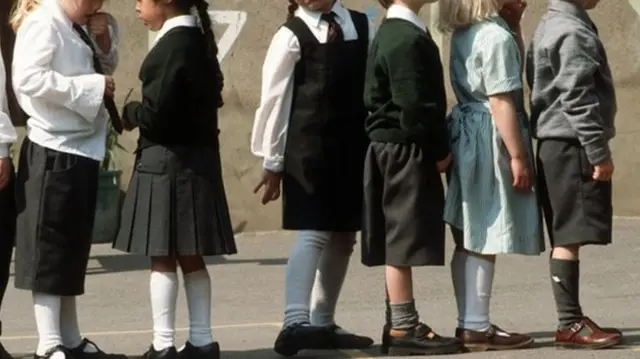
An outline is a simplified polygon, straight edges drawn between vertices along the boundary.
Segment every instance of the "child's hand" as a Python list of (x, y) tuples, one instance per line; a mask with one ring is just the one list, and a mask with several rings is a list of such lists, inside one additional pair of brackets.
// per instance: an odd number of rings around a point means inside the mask
[(531, 189), (531, 175), (529, 170), (529, 166), (527, 162), (524, 158), (511, 158), (511, 168), (513, 179), (513, 185), (516, 189), (520, 190), (527, 191)]
[(280, 185), (282, 177), (280, 173), (264, 170), (261, 181), (259, 183), (254, 189), (254, 193), (258, 193), (262, 187), (265, 187), (262, 197), (261, 202), (264, 205), (272, 201), (277, 200), (280, 196)]
[(113, 98), (116, 87), (115, 86), (115, 80), (110, 76), (104, 76), (105, 82), (105, 87), (104, 96), (109, 98)]
[(527, 6), (526, 0), (516, 0), (505, 3), (500, 11), (500, 15), (510, 27), (510, 28), (514, 30), (518, 28), (524, 12)]
[(613, 160), (609, 159), (599, 164), (594, 166), (594, 172), (592, 178), (597, 181), (610, 181), (612, 177), (614, 170), (614, 165)]
[(437, 164), (437, 168), (440, 173), (442, 173), (446, 171), (450, 165), (452, 161), (452, 157), (450, 153), (449, 153), (446, 158), (441, 161), (438, 161)]
[(109, 33), (109, 20), (110, 16), (106, 13), (100, 12), (91, 16), (88, 23), (88, 26), (90, 30), (90, 33), (94, 35), (97, 43), (100, 48), (104, 53), (109, 52), (111, 45), (111, 39)]
[(98, 12), (90, 17), (89, 20), (88, 25), (91, 33), (98, 37), (108, 35), (109, 15), (103, 12)]

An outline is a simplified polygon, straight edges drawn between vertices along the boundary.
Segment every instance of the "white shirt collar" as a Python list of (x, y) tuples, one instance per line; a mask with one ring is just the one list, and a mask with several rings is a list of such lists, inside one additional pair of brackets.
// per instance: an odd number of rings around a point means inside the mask
[(197, 27), (197, 22), (195, 16), (191, 15), (180, 15), (166, 20), (161, 28), (158, 32), (152, 44), (153, 47), (160, 39), (162, 37), (168, 32), (174, 28), (179, 27)]
[(397, 18), (405, 20), (410, 22), (425, 32), (426, 32), (426, 26), (419, 16), (415, 14), (412, 10), (404, 6), (396, 4), (393, 4), (388, 8), (386, 17), (390, 19), (393, 18)]
[[(317, 27), (320, 25), (321, 17), (323, 13), (316, 11), (312, 11), (305, 7), (299, 6), (296, 12), (296, 16), (301, 17), (306, 23)], [(348, 10), (337, 0), (330, 11), (336, 13), (336, 20), (339, 22), (344, 22), (350, 15)]]

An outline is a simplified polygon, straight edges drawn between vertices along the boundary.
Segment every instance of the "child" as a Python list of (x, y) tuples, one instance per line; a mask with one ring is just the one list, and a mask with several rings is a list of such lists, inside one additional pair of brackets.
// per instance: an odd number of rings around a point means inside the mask
[[(9, 282), (11, 260), (15, 236), (16, 219), (16, 215), (14, 187), (14, 171), (10, 154), (10, 145), (16, 142), (17, 138), (17, 133), (11, 121), (9, 114), (9, 109), (6, 90), (6, 71), (2, 54), (0, 49), (0, 307)], [(11, 359), (10, 355), (0, 343), (0, 359)], [(0, 321), (0, 336), (2, 333), (2, 325)]]
[[(237, 252), (223, 183), (218, 134), (218, 109), (222, 104), (222, 76), (217, 58), (217, 49), (208, 12), (208, 4), (203, 0), (140, 0), (135, 4), (138, 15), (148, 28), (158, 32), (154, 45), (142, 64), (139, 77), (142, 82), (142, 102), (135, 101), (125, 104), (122, 121), (129, 130), (138, 127), (140, 131), (135, 167), (123, 205), (121, 226), (113, 248), (151, 257), (150, 294), (153, 319), (153, 342), (144, 357), (151, 359), (161, 358), (220, 359), (219, 343), (213, 341), (211, 330), (211, 281), (202, 256), (235, 254)], [(182, 270), (190, 322), (188, 342), (179, 354), (174, 345), (176, 304), (179, 287), (177, 272), (178, 264)], [(195, 16), (190, 15), (192, 7), (196, 7), (201, 29)]]
[[(524, 103), (521, 78), (521, 55), (518, 43), (521, 39), (520, 20), (526, 4), (521, 0), (447, 0), (440, 7), (440, 28), (446, 32), (452, 32), (450, 60), (451, 85), (458, 101), (449, 120), (449, 134), (452, 144), (452, 166), (449, 173), (444, 218), (451, 227), (457, 245), (450, 265), (458, 310), (458, 324), (456, 335), (469, 351), (501, 350), (523, 348), (533, 343), (533, 339), (526, 335), (504, 331), (490, 321), (489, 315), (490, 301), (497, 254), (510, 253), (537, 255), (544, 249), (538, 204), (532, 181), (533, 167), (532, 149)], [(503, 6), (512, 10), (510, 17), (503, 18), (498, 14)]]
[(542, 205), (552, 248), (550, 263), (551, 282), (560, 324), (555, 337), (555, 344), (561, 347), (595, 349), (614, 346), (621, 341), (621, 333), (615, 328), (602, 328), (583, 314), (579, 300), (580, 248), (585, 245), (606, 245), (612, 242), (612, 176), (614, 167), (608, 142), (615, 136), (614, 118), (616, 113), (615, 90), (605, 50), (598, 36), (597, 28), (585, 10), (594, 9), (600, 0), (549, 0), (548, 12), (544, 15), (534, 34), (527, 56), (527, 78), (531, 91), (531, 107), (534, 136), (538, 139), (537, 162)]
[[(103, 14), (96, 14), (102, 5), (101, 0), (19, 0), (12, 21), (13, 28), (17, 29), (13, 63), (13, 85), (19, 104), (28, 115), (27, 136), (21, 148), (16, 185), (16, 197), (18, 212), (16, 245), (15, 284), (18, 289), (32, 290), (39, 341), (35, 358), (100, 358), (105, 355), (96, 345), (81, 336), (78, 327), (75, 297), (83, 294), (87, 264), (91, 245), (98, 184), (99, 165), (105, 154), (105, 145), (109, 115), (107, 110), (114, 107), (112, 98), (115, 87), (112, 77), (99, 73), (101, 69), (99, 57), (106, 55), (101, 62), (111, 62), (111, 69), (115, 68), (117, 37), (111, 36), (117, 29), (95, 26), (103, 31), (95, 34), (92, 40), (82, 26), (97, 21), (104, 24)], [(103, 44), (109, 53), (92, 49), (97, 44)]]
[(451, 158), (445, 121), (446, 103), (443, 73), (439, 50), (419, 16), (419, 10), (431, 0), (380, 0), (387, 11), (386, 18), (379, 29), (372, 46), (367, 65), (364, 99), (370, 115), (366, 120), (366, 131), (372, 142), (369, 146), (365, 164), (365, 212), (362, 236), (362, 263), (368, 266), (386, 265), (387, 322), (383, 330), (382, 352), (394, 355), (429, 354), (447, 354), (459, 352), (462, 348), (459, 340), (438, 335), (420, 320), (415, 304), (412, 286), (412, 266), (444, 266), (445, 233), (442, 219), (444, 200), (443, 185), (439, 174), (448, 168)]
[(365, 64), (369, 45), (374, 31), (365, 14), (346, 9), (335, 0), (290, 0), (288, 20), (275, 34), (264, 61), (261, 104), (256, 113), (251, 142), (252, 153), (264, 158), (264, 175), (255, 192), (264, 187), (262, 204), (278, 199), (282, 180), (283, 208), (283, 229), (300, 231), (290, 253), (286, 273), (286, 304), (283, 328), (275, 343), (275, 351), (286, 356), (295, 355), (300, 349), (365, 348), (373, 343), (372, 339), (352, 334), (335, 325), (334, 313), (355, 241), (355, 232), (360, 230), (362, 214), (362, 170), (367, 141), (362, 128), (366, 112), (362, 100)]

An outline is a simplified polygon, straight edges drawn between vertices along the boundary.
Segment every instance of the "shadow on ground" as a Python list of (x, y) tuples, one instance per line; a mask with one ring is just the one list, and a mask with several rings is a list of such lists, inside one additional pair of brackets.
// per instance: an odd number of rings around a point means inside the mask
[[(612, 349), (624, 349), (635, 348), (640, 346), (640, 328), (618, 328), (623, 334), (623, 339), (621, 345)], [(555, 335), (555, 332), (547, 331), (543, 331), (539, 332), (527, 333), (532, 336), (536, 341), (533, 348), (549, 347), (553, 347), (553, 339)]]
[[(90, 257), (90, 261), (97, 261), (99, 266), (95, 267), (90, 264), (87, 270), (87, 275), (95, 275), (113, 273), (129, 272), (134, 271), (146, 270), (150, 268), (149, 258), (140, 256), (130, 255), (96, 255)], [(204, 259), (207, 265), (218, 265), (249, 264), (253, 264), (261, 266), (272, 266), (285, 265), (287, 262), (287, 258), (276, 258), (236, 259), (224, 257), (209, 257)], [(13, 277), (15, 273), (11, 272), (10, 276)]]
[[(149, 269), (149, 259), (145, 257), (133, 255), (97, 255), (90, 258), (91, 261), (96, 261), (100, 264), (98, 268), (90, 268), (86, 271), (88, 275), (136, 271)], [(236, 259), (232, 257), (210, 257), (205, 259), (206, 265), (218, 265), (249, 264), (254, 264), (262, 266), (283, 265), (287, 263), (287, 258), (272, 258)]]

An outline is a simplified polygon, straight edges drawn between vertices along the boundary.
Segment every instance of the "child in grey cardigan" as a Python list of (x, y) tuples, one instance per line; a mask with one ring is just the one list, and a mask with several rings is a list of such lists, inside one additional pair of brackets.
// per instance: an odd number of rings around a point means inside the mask
[(612, 242), (612, 182), (613, 164), (609, 144), (615, 133), (614, 124), (616, 101), (612, 78), (605, 51), (599, 38), (597, 29), (586, 11), (595, 7), (600, 0), (549, 0), (549, 9), (542, 19), (534, 35), (527, 56), (527, 78), (531, 91), (531, 119), (534, 137), (538, 139), (537, 159), (539, 191), (552, 248), (550, 263), (551, 281), (560, 323), (555, 340), (557, 346), (576, 348), (603, 348), (617, 345), (621, 340), (621, 333), (615, 329), (602, 328), (583, 315), (579, 300), (579, 251), (582, 246), (591, 244), (606, 245)]

